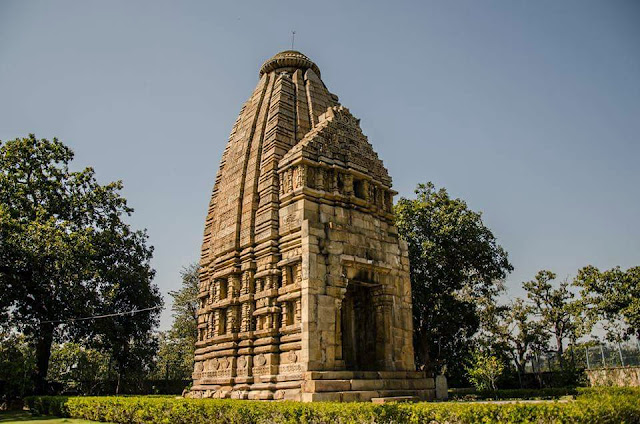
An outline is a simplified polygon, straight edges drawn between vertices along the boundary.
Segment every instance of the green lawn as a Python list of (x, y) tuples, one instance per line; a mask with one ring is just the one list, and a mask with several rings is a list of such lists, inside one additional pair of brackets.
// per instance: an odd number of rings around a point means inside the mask
[(0, 423), (4, 424), (19, 423), (27, 422), (33, 424), (60, 424), (64, 423), (75, 424), (80, 424), (95, 423), (95, 421), (90, 421), (79, 419), (62, 418), (52, 417), (35, 417), (27, 412), (19, 411), (11, 411), (7, 412), (0, 412)]

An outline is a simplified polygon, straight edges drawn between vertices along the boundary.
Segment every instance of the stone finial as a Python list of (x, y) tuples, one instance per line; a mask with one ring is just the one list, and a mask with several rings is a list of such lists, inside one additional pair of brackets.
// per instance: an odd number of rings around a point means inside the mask
[(291, 50), (287, 50), (276, 54), (265, 62), (262, 66), (259, 73), (260, 78), (264, 74), (279, 69), (288, 70), (303, 69), (301, 70), (312, 69), (318, 77), (320, 77), (320, 71), (316, 64), (303, 54), (297, 51)]

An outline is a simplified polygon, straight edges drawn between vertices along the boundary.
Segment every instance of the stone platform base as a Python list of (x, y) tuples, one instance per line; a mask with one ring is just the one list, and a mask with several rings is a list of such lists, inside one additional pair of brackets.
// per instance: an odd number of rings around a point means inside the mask
[(417, 400), (434, 400), (436, 392), (434, 379), (425, 377), (423, 372), (413, 371), (312, 371), (292, 376), (261, 376), (258, 381), (238, 382), (233, 377), (217, 383), (213, 381), (197, 382), (187, 396), (198, 398), (223, 398), (265, 400), (291, 400), (307, 402), (315, 401), (368, 402), (375, 398), (411, 398)]

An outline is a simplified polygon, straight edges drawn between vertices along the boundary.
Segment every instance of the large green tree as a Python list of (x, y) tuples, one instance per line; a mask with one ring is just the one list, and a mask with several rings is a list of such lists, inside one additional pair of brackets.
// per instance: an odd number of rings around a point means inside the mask
[(480, 213), (470, 210), (464, 200), (451, 198), (445, 189), (437, 190), (432, 183), (418, 185), (415, 199), (401, 198), (395, 208), (396, 220), (400, 235), (408, 242), (413, 302), (414, 328), (414, 343), (417, 363), (434, 372), (439, 372), (446, 366), (460, 369), (469, 353), (470, 340), (479, 328), (481, 304), (490, 304), (495, 296), (503, 289), (503, 280), (512, 269), (505, 250), (500, 246), (490, 229), (484, 224)]
[[(631, 267), (625, 271), (618, 267), (603, 272), (593, 266), (587, 266), (579, 270), (573, 284), (580, 287), (585, 306), (594, 319), (603, 319), (614, 323), (618, 320), (623, 321), (626, 326), (626, 337), (633, 335), (640, 339), (640, 267)], [(607, 332), (613, 334), (613, 330)]]
[[(148, 307), (157, 308), (161, 305), (161, 297), (152, 283), (153, 271), (149, 265), (152, 249), (146, 245), (147, 237), (144, 232), (132, 230), (122, 219), (133, 211), (119, 192), (123, 186), (120, 181), (102, 185), (96, 181), (92, 167), (77, 172), (68, 169), (74, 156), (73, 151), (55, 138), (51, 141), (32, 136), (0, 143), (0, 307), (13, 326), (24, 332), (35, 344), (36, 364), (34, 378), (38, 392), (44, 391), (52, 344), (62, 325), (66, 333), (93, 333), (102, 335), (106, 338), (123, 335), (129, 339), (147, 333), (157, 320), (157, 310), (153, 309), (141, 315), (119, 317), (126, 325), (97, 328), (95, 324), (106, 320), (73, 320), (98, 313), (107, 314)], [(125, 344), (113, 345), (113, 352), (123, 349)]]

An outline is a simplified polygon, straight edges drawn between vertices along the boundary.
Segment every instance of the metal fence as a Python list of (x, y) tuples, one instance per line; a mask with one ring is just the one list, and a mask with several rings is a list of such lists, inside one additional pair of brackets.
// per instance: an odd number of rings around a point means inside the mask
[(608, 344), (601, 344), (601, 345), (584, 348), (584, 364), (586, 369), (613, 367), (640, 366), (640, 346), (624, 345), (618, 344), (614, 345)]

